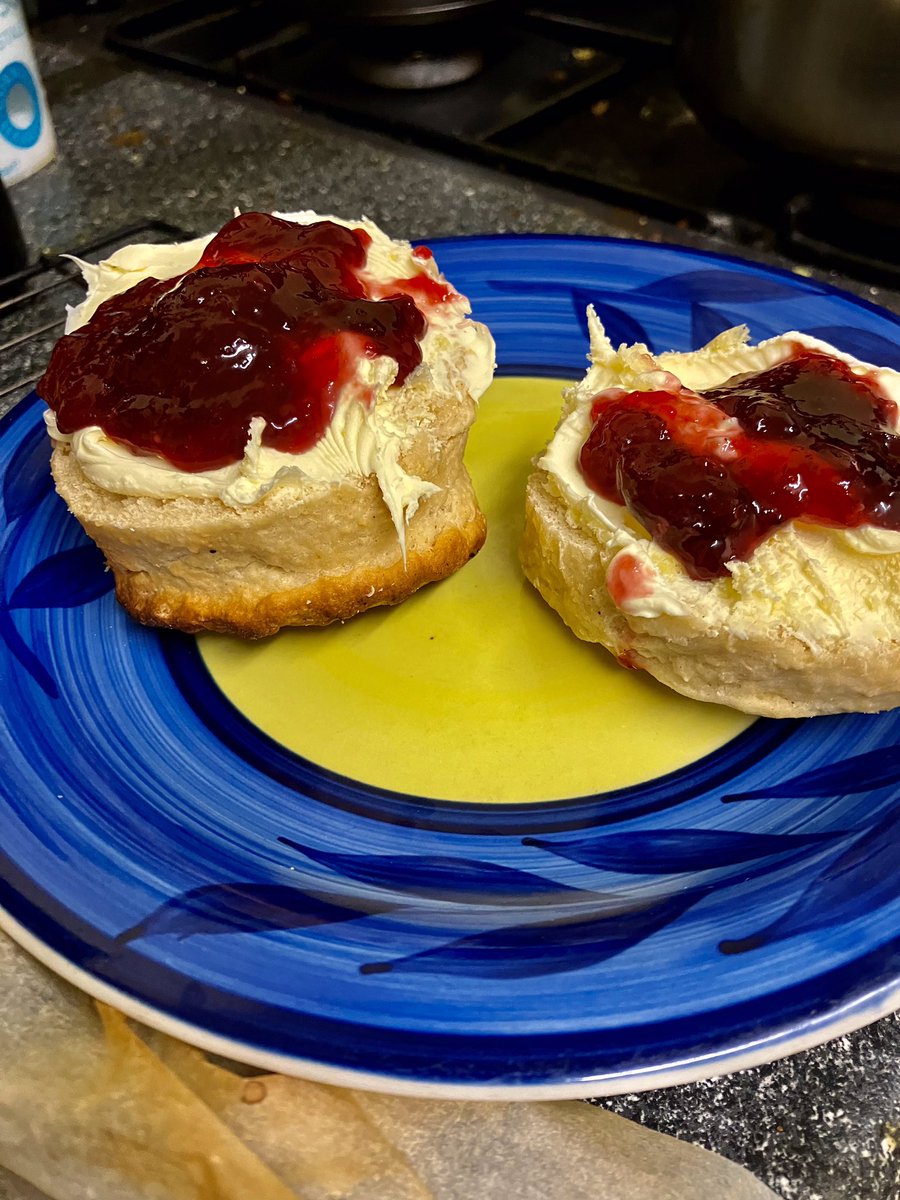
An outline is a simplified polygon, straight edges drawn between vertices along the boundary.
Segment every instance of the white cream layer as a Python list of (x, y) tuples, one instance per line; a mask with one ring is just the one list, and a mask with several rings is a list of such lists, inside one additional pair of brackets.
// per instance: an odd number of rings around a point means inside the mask
[[(750, 633), (757, 621), (776, 617), (788, 605), (795, 625), (808, 630), (811, 638), (872, 626), (878, 621), (878, 597), (854, 595), (842, 582), (847, 567), (846, 554), (863, 559), (900, 552), (900, 532), (868, 525), (850, 529), (833, 529), (788, 522), (769, 535), (747, 562), (728, 563), (729, 577), (704, 582), (692, 579), (675, 557), (659, 546), (626, 508), (600, 496), (584, 481), (578, 457), (592, 426), (591, 407), (598, 394), (615, 388), (626, 391), (675, 390), (681, 385), (696, 391), (717, 387), (737, 374), (759, 372), (789, 358), (797, 344), (830, 354), (850, 364), (856, 373), (873, 377), (894, 406), (893, 430), (900, 433), (900, 372), (863, 363), (820, 340), (793, 331), (751, 346), (744, 325), (726, 331), (698, 351), (651, 354), (644, 345), (613, 347), (592, 307), (588, 311), (591, 365), (583, 380), (565, 393), (564, 413), (554, 436), (536, 465), (548, 471), (579, 523), (602, 532), (620, 556), (631, 555), (645, 584), (643, 595), (623, 598), (620, 607), (627, 615), (640, 618), (683, 617), (711, 628), (722, 625), (727, 615), (730, 627)], [(726, 418), (710, 440), (710, 452), (729, 457), (729, 434), (735, 432), (736, 422)]]
[[(287, 454), (262, 445), (264, 419), (253, 418), (243, 459), (226, 467), (206, 472), (183, 472), (160, 456), (135, 454), (93, 425), (69, 435), (59, 433), (52, 411), (44, 417), (53, 440), (69, 443), (83, 471), (94, 484), (116, 494), (167, 499), (177, 497), (216, 498), (235, 508), (254, 504), (276, 486), (292, 482), (328, 486), (355, 478), (375, 475), (403, 547), (406, 527), (422, 499), (441, 489), (437, 485), (404, 472), (399, 459), (416, 434), (404, 417), (403, 388), (393, 388), (398, 366), (393, 359), (360, 359), (355, 379), (338, 398), (332, 422), (317, 444), (302, 454)], [(421, 342), (422, 362), (414, 373), (417, 381), (429, 376), (431, 385), (440, 392), (465, 390), (476, 402), (493, 379), (495, 345), (486, 327), (468, 319), (469, 302), (462, 296), (429, 308), (427, 332)], [(191, 241), (168, 245), (140, 244), (126, 246), (98, 265), (76, 260), (88, 285), (87, 299), (67, 312), (66, 333), (84, 326), (102, 302), (149, 278), (166, 279), (181, 275), (195, 265), (214, 233)], [(375, 287), (423, 273), (441, 279), (435, 260), (414, 257), (410, 243), (391, 239), (366, 218), (351, 222), (306, 211), (275, 215), (302, 225), (322, 220), (365, 230), (372, 239), (362, 277)]]

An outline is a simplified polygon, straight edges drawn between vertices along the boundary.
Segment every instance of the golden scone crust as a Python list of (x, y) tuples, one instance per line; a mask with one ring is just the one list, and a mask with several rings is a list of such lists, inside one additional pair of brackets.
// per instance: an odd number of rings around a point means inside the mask
[[(266, 637), (285, 625), (321, 625), (348, 618), (374, 606), (399, 603), (425, 584), (450, 576), (478, 551), (485, 539), (485, 523), (462, 460), (467, 430), (456, 428), (446, 442), (430, 439), (429, 478), (442, 489), (422, 500), (406, 529), (406, 561), (375, 477), (351, 479), (339, 484), (284, 484), (276, 487), (255, 504), (237, 510), (214, 498), (159, 499), (115, 495), (91, 483), (66, 445), (55, 446), (50, 465), (59, 492), (90, 537), (97, 543), (115, 577), (117, 598), (132, 615), (144, 623), (195, 632), (207, 630), (252, 638)], [(423, 455), (422, 446), (409, 456), (416, 466)]]
[[(750, 624), (740, 619), (740, 598), (735, 596), (732, 619), (710, 624), (699, 614), (644, 617), (626, 614), (614, 603), (607, 585), (608, 567), (621, 548), (610, 531), (581, 519), (576, 509), (567, 504), (548, 472), (537, 468), (527, 484), (525, 530), (519, 556), (526, 576), (578, 637), (604, 646), (626, 666), (643, 669), (682, 695), (769, 717), (805, 717), (845, 711), (873, 712), (900, 706), (900, 554), (842, 559), (840, 550), (829, 551), (828, 570), (853, 572), (852, 583), (862, 603), (868, 592), (882, 608), (872, 613), (875, 634), (864, 636), (851, 626), (809, 639), (800, 623), (793, 624), (774, 608), (769, 617)], [(787, 535), (772, 534), (771, 546), (758, 549), (776, 556)], [(816, 578), (809, 578), (810, 590), (817, 586)]]

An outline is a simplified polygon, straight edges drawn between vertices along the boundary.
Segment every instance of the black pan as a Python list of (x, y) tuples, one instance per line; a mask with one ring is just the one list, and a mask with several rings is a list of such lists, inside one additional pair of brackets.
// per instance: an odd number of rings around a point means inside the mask
[(724, 140), (754, 157), (772, 160), (777, 168), (795, 172), (816, 171), (881, 181), (900, 180), (900, 3), (896, 0), (687, 0), (677, 48), (678, 69), (685, 96), (700, 118)]

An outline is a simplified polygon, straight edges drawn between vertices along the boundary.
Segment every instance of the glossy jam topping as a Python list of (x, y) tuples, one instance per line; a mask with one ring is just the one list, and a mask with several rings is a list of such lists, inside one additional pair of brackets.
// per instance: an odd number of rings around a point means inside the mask
[(148, 279), (102, 303), (86, 325), (58, 341), (37, 391), (55, 412), (58, 429), (67, 434), (94, 424), (135, 452), (159, 454), (184, 471), (210, 470), (242, 458), (252, 417), (264, 417), (263, 445), (297, 454), (313, 446), (329, 425), (339, 393), (354, 379), (359, 358), (385, 355), (397, 361), (399, 385), (422, 360), (420, 342), (428, 326), (421, 310), (452, 293), (445, 284), (426, 276), (373, 287), (362, 276), (371, 239), (366, 232), (325, 221), (303, 225), (254, 212), (230, 220), (208, 245), (199, 262), (184, 275), (164, 281)]
[(452, 287), (445, 281), (424, 273), (420, 273), (410, 277), (393, 281), (390, 286), (391, 291), (409, 296), (419, 307), (426, 307), (441, 304), (454, 298), (457, 294)]
[(738, 376), (702, 394), (689, 391), (607, 392), (596, 398), (592, 410), (593, 426), (580, 454), (581, 471), (592, 490), (627, 507), (660, 545), (679, 559), (693, 578), (706, 579), (727, 575), (727, 562), (747, 559), (771, 529), (793, 518), (824, 526), (852, 527), (867, 524), (900, 530), (900, 437), (885, 429), (895, 410), (869, 374), (858, 375), (842, 360), (798, 345), (791, 358), (759, 374)]

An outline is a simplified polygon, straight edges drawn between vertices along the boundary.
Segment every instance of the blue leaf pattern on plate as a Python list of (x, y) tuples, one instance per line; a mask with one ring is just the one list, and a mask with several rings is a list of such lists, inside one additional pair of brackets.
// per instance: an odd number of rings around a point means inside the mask
[(900, 898), (900, 807), (831, 861), (786, 913), (764, 928), (747, 937), (722, 941), (718, 948), (725, 954), (738, 954), (799, 934), (827, 928), (856, 919)]
[(635, 289), (633, 294), (651, 297), (658, 297), (684, 304), (702, 303), (709, 301), (721, 303), (734, 302), (744, 304), (784, 299), (795, 296), (796, 291), (791, 283), (768, 275), (764, 277), (750, 273), (740, 273), (726, 269), (701, 269), (660, 278)]
[(588, 305), (593, 304), (613, 344), (642, 342), (653, 348), (652, 340), (640, 321), (620, 307), (601, 300), (598, 292), (554, 281), (528, 280), (515, 281), (489, 280), (487, 286), (499, 292), (569, 296), (574, 313), (587, 347), (588, 329), (586, 313)]
[(647, 875), (680, 873), (723, 867), (775, 855), (780, 855), (846, 836), (840, 833), (824, 833), (804, 835), (775, 835), (701, 829), (673, 829), (634, 832), (556, 841), (547, 839), (525, 838), (522, 844), (541, 848), (567, 859), (599, 869), (623, 873)]
[(4, 642), (11, 653), (46, 695), (56, 700), (60, 694), (56, 683), (45, 666), (23, 639), (5, 607), (0, 607), (0, 641)]
[(172, 898), (136, 924), (118, 935), (114, 942), (120, 947), (137, 939), (164, 934), (183, 938), (200, 934), (258, 933), (273, 930), (297, 929), (344, 922), (375, 914), (393, 911), (397, 905), (360, 897), (358, 908), (309, 894), (297, 887), (267, 883), (224, 883), (202, 886)]
[(2, 487), (3, 507), (6, 521), (10, 523), (36, 508), (44, 496), (50, 491), (52, 483), (49, 466), (51, 445), (42, 421), (24, 439), (15, 456), (11, 459), (4, 475)]
[(2, 481), (2, 496), (8, 536), (0, 560), (0, 639), (46, 695), (53, 699), (59, 698), (58, 687), (47, 667), (27, 642), (8, 613), (17, 609), (77, 607), (99, 597), (113, 587), (112, 578), (106, 573), (102, 555), (92, 543), (68, 549), (37, 562), (10, 591), (9, 568), (11, 549), (19, 532), (27, 525), (13, 525), (36, 509), (51, 491), (51, 476), (49, 466), (50, 444), (42, 421), (32, 427), (8, 462)]
[(560, 919), (505, 927), (457, 939), (444, 945), (390, 961), (370, 962), (360, 968), (361, 974), (375, 974), (396, 971), (434, 973), (501, 979), (523, 978), (569, 972), (606, 961), (637, 945), (681, 916), (707, 892), (706, 887), (686, 890), (640, 907), (634, 907), (613, 914), (591, 915), (571, 920)]
[(341, 874), (378, 887), (425, 897), (437, 897), (453, 903), (496, 906), (500, 904), (529, 906), (597, 900), (597, 893), (572, 888), (532, 873), (492, 863), (449, 856), (361, 855), (329, 852), (280, 836), (279, 842), (299, 851), (309, 858)]
[(92, 601), (111, 591), (115, 583), (112, 574), (106, 570), (103, 555), (93, 542), (55, 554), (36, 565), (16, 587), (9, 601), (9, 609), (25, 609), (45, 607), (65, 608), (78, 606)]
[(810, 328), (803, 327), (803, 332), (828, 342), (837, 348), (875, 365), (900, 370), (900, 344), (872, 332), (849, 326), (819, 326)]
[(712, 307), (699, 303), (691, 305), (691, 343), (693, 348), (699, 348), (705, 345), (723, 331), (732, 327), (737, 323), (733, 318)]
[(581, 289), (572, 289), (572, 300), (576, 315), (586, 340), (588, 339), (587, 308), (591, 303), (603, 325), (608, 338), (613, 345), (642, 343), (653, 349), (652, 341), (643, 325), (634, 317), (619, 307), (598, 299), (594, 293)]
[(764, 788), (730, 794), (722, 797), (724, 803), (729, 803), (768, 798), (787, 798), (824, 797), (865, 792), (900, 782), (900, 746), (889, 746), (878, 750), (850, 757), (842, 761), (820, 767)]

